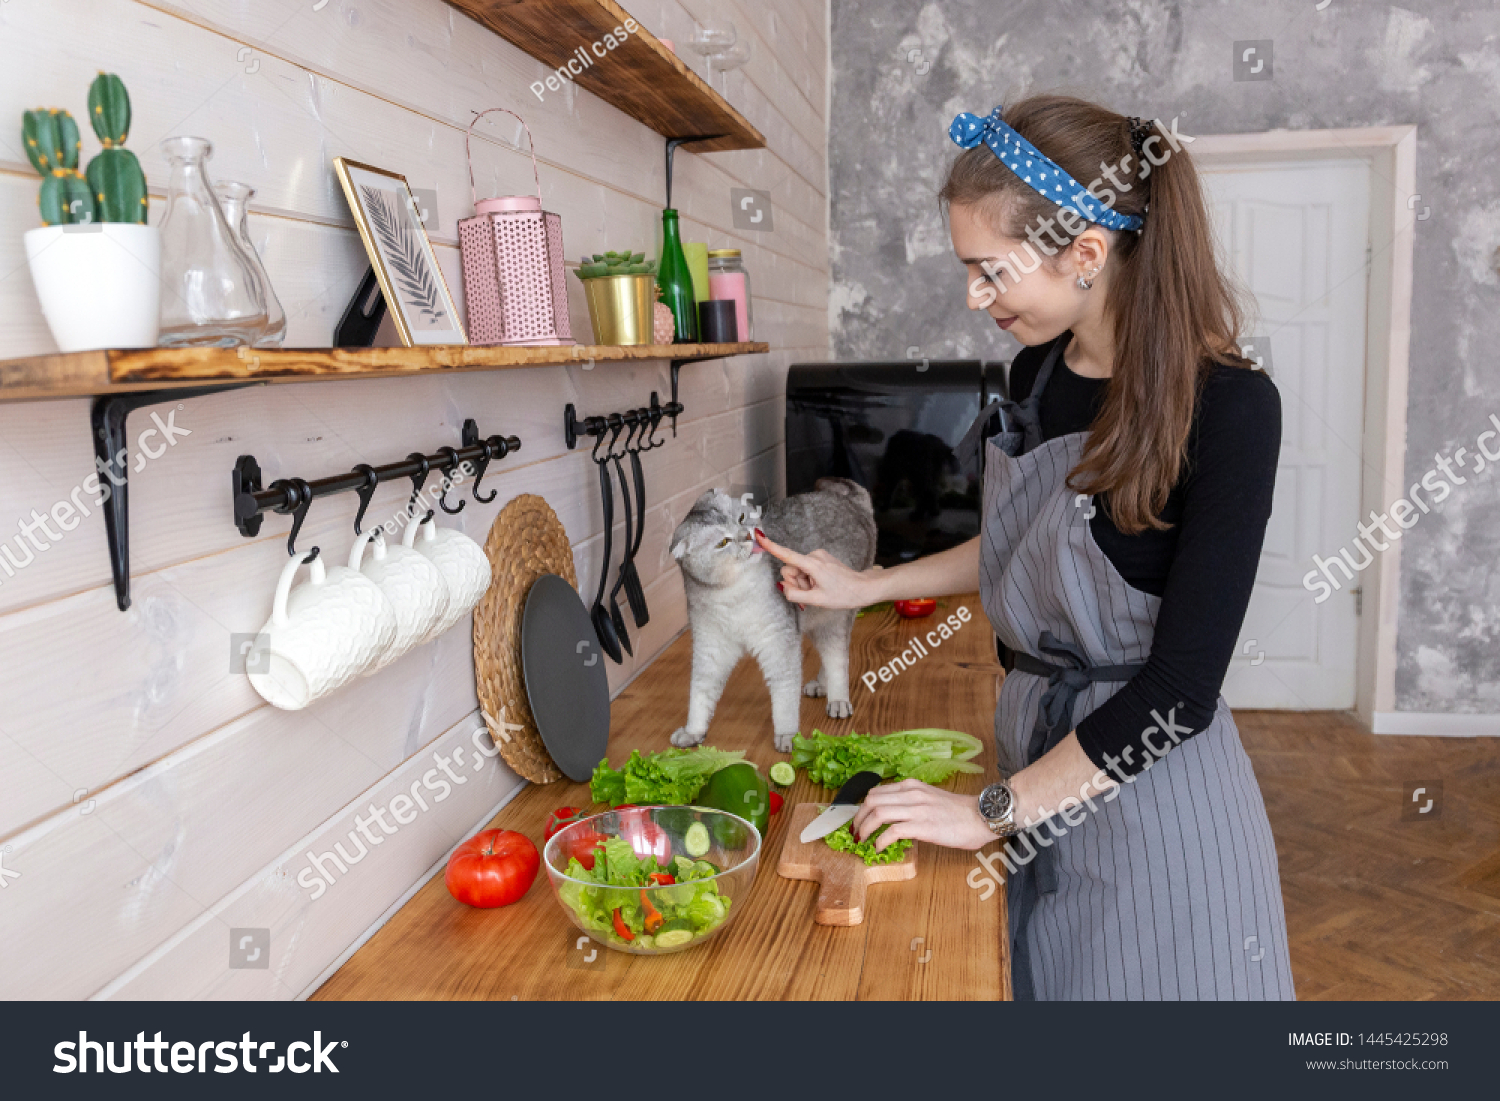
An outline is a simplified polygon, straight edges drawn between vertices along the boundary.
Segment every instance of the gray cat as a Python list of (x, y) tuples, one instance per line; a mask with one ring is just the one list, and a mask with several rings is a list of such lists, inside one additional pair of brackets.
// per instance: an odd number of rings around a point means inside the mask
[[(688, 723), (673, 734), (672, 744), (684, 747), (702, 743), (729, 674), (745, 653), (757, 659), (770, 692), (775, 748), (788, 753), (799, 726), (799, 693), (827, 699), (827, 715), (838, 718), (851, 716), (847, 650), (856, 613), (852, 610), (798, 609), (776, 590), (781, 565), (754, 542), (753, 531), (758, 525), (771, 540), (802, 554), (822, 548), (855, 570), (869, 569), (875, 559), (876, 529), (870, 496), (863, 487), (845, 478), (823, 478), (812, 491), (769, 504), (763, 512), (716, 489), (704, 493), (674, 532), (670, 551), (682, 568), (693, 644)], [(816, 678), (803, 686), (801, 633), (810, 635), (822, 665)]]

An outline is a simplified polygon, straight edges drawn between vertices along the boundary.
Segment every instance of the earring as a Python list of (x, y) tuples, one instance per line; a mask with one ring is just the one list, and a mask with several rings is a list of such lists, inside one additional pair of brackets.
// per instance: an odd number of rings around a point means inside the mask
[(1080, 275), (1077, 280), (1077, 285), (1082, 289), (1086, 290), (1091, 289), (1094, 280), (1101, 269), (1095, 266), (1086, 276)]

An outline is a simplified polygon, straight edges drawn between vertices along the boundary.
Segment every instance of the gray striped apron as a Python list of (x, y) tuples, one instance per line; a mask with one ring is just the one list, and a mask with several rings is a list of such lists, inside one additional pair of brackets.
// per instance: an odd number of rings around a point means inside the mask
[[(1276, 853), (1258, 784), (1223, 697), (1208, 728), (1183, 742), (1108, 796), (1087, 790), (1094, 807), (1070, 811), (1076, 827), (1058, 817), (1009, 841), (1008, 850), (1018, 872), (1007, 877), (1013, 986), (1016, 999), (1290, 999), (1294, 997)], [(1063, 345), (1059, 342), (1043, 365), (1028, 401), (1001, 409), (1001, 435), (986, 442), (980, 578), (984, 608), (1000, 641), (1017, 655), (1016, 667), (1004, 679), (994, 722), (999, 766), (1005, 776), (1021, 770), (1111, 697), (1148, 657), (1160, 598), (1130, 587), (1094, 541), (1088, 521), (1093, 503), (1068, 489), (1065, 478), (1083, 456), (1086, 432), (1041, 442), (1036, 406)], [(1170, 745), (1164, 733), (1148, 728), (1133, 760)], [(975, 422), (981, 434), (997, 412), (992, 405)], [(1017, 816), (1036, 815), (1037, 808), (1019, 807)]]

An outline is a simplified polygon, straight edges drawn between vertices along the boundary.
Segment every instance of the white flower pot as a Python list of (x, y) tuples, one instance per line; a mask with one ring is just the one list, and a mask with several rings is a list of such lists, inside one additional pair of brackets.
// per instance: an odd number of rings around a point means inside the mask
[(157, 342), (159, 322), (160, 235), (157, 227), (119, 223), (96, 223), (86, 225), (45, 227), (25, 232), (24, 242), (33, 282), (52, 335), (62, 353), (97, 349), (153, 347)]

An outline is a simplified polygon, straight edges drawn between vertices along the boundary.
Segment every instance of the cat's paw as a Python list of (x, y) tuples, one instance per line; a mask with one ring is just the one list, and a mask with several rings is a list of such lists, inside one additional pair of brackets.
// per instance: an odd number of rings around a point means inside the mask
[(819, 679), (815, 679), (806, 683), (803, 687), (802, 691), (804, 696), (816, 698), (822, 697), (826, 695), (826, 689)]
[(797, 735), (798, 731), (789, 731), (791, 732), (777, 733), (774, 736), (774, 744), (777, 752), (784, 753), (791, 753), (793, 746), (793, 739)]
[(831, 699), (827, 701), (826, 710), (828, 716), (834, 718), (846, 718), (852, 716), (853, 709), (850, 700), (835, 700)]
[(672, 745), (681, 748), (686, 748), (698, 745), (706, 739), (706, 732), (694, 733), (683, 727), (673, 733), (670, 740)]

